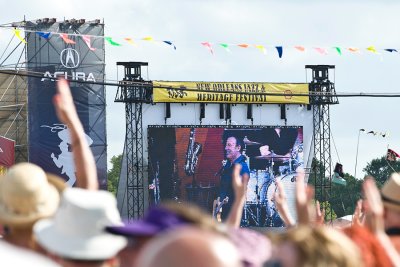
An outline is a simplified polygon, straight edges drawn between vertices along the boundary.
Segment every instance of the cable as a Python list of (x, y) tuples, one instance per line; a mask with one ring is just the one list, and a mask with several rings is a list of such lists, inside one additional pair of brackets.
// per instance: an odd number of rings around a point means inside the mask
[(331, 136), (335, 150), (338, 158), (339, 162), (341, 162), (337, 149), (333, 136), (332, 131), (331, 129)]

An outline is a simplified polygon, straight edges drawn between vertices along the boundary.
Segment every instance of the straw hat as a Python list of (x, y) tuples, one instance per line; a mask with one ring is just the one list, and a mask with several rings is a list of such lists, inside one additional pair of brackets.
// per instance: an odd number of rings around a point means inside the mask
[(47, 174), (38, 166), (30, 163), (19, 163), (10, 168), (5, 176), (0, 176), (0, 223), (10, 226), (17, 227), (29, 227), (39, 219), (51, 216), (54, 214), (59, 204), (59, 192), (65, 188), (64, 181), (55, 175)]
[(390, 177), (385, 183), (381, 190), (381, 194), (384, 206), (388, 208), (393, 209), (400, 211), (400, 177), (399, 173), (392, 173)]
[(67, 188), (62, 194), (60, 206), (53, 218), (40, 220), (34, 226), (33, 230), (38, 243), (44, 248), (50, 252), (63, 258), (75, 260), (103, 260), (111, 258), (117, 254), (120, 250), (126, 246), (127, 242), (125, 237), (113, 235), (105, 231), (106, 226), (118, 225), (122, 224), (115, 197), (110, 193), (106, 191), (90, 191), (78, 188)]

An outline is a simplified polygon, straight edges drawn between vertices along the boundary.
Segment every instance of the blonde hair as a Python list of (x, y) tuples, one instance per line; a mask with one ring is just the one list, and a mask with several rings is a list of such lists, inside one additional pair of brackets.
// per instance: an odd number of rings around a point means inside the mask
[(323, 227), (314, 228), (305, 226), (299, 226), (301, 227), (291, 229), (279, 235), (275, 239), (275, 243), (280, 244), (289, 243), (295, 247), (298, 257), (298, 267), (305, 267), (322, 266), (327, 267), (355, 267), (362, 266), (362, 262), (360, 252), (357, 246), (347, 237), (342, 233), (331, 228)]

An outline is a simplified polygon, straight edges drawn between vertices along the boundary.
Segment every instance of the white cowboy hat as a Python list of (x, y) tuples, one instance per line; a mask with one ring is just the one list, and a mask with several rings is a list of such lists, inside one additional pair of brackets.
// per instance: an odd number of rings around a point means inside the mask
[(389, 179), (386, 181), (381, 190), (381, 195), (383, 203), (385, 207), (399, 211), (400, 211), (400, 177), (399, 173), (392, 173)]
[(60, 193), (65, 187), (63, 180), (55, 175), (45, 173), (39, 166), (29, 163), (19, 163), (10, 168), (6, 175), (0, 177), (0, 223), (6, 225), (16, 227), (28, 227), (33, 225), (39, 219), (52, 216), (55, 212), (59, 205)]
[(118, 225), (122, 224), (115, 197), (110, 193), (105, 191), (90, 191), (78, 188), (67, 188), (62, 195), (60, 206), (58, 210), (52, 219), (44, 219), (37, 222), (34, 226), (34, 233), (39, 244), (47, 250), (63, 258), (79, 260), (103, 260), (108, 259), (116, 255), (127, 243), (126, 238), (110, 234), (105, 231), (106, 226)]

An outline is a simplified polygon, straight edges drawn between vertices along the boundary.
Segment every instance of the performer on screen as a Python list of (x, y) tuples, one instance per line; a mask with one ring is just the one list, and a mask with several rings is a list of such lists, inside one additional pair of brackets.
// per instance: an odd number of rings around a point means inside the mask
[(221, 219), (224, 220), (228, 217), (233, 202), (235, 197), (232, 185), (232, 175), (235, 163), (242, 165), (240, 175), (242, 176), (243, 182), (247, 185), (249, 178), (249, 168), (246, 162), (246, 157), (242, 153), (243, 147), (244, 147), (242, 139), (231, 135), (226, 139), (225, 148), (225, 153), (227, 161), (223, 167), (223, 170), (221, 175), (220, 186), (219, 200), (222, 201), (228, 196), (228, 202), (223, 205), (222, 210)]
[(269, 165), (273, 162), (273, 169), (274, 175), (278, 175), (282, 172), (279, 168), (288, 165), (288, 161), (291, 157), (292, 150), (294, 146), (298, 136), (298, 130), (295, 128), (276, 128), (267, 128), (263, 129), (255, 135), (250, 137), (252, 142), (253, 141), (257, 142), (261, 145), (258, 147), (253, 147), (251, 148), (259, 150), (257, 151), (250, 152), (250, 155), (256, 157), (252, 162), (252, 169), (264, 170), (272, 166)]

